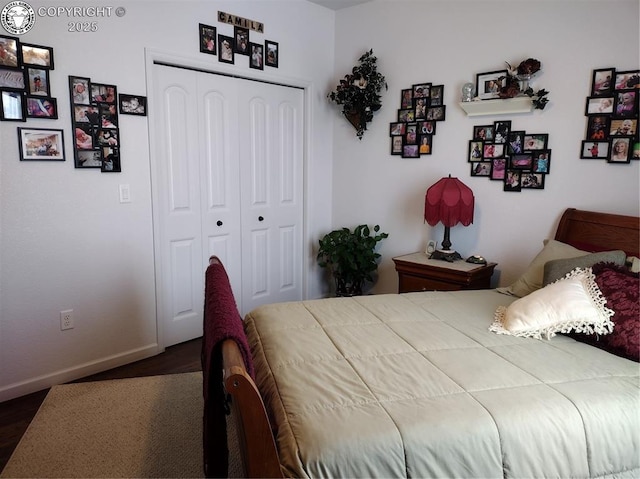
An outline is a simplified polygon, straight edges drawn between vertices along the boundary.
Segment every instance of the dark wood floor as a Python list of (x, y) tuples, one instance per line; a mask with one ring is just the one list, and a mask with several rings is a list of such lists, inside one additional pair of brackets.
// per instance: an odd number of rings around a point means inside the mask
[[(82, 382), (126, 378), (200, 371), (201, 367), (200, 356), (202, 342), (201, 338), (169, 347), (162, 353), (153, 357), (80, 379), (73, 382)], [(4, 468), (10, 457), (50, 389), (41, 391), (0, 403), (0, 471)]]

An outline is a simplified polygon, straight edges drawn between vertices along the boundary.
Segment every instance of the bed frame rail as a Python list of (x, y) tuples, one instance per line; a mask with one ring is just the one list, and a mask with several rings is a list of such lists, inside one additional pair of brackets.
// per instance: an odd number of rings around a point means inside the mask
[(234, 340), (225, 340), (222, 345), (224, 372), (223, 380), (226, 391), (232, 398), (232, 420), (235, 419), (241, 456), (247, 478), (283, 478), (274, 437), (265, 407), (260, 394), (252, 378), (247, 374), (241, 352)]

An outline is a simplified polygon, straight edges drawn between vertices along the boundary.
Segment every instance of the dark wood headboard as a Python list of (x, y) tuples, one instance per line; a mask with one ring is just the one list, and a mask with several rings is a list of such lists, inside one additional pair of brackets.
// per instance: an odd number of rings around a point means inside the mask
[(640, 256), (640, 218), (636, 217), (580, 210), (573, 208), (569, 208), (563, 213), (556, 232), (555, 239), (586, 251), (624, 250), (630, 256)]

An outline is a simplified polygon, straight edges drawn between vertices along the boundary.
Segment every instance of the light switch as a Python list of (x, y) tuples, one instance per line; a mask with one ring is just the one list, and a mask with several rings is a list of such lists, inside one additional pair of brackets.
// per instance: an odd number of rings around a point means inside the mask
[(126, 184), (121, 184), (120, 186), (119, 184), (119, 189), (120, 203), (129, 203), (131, 202), (130, 191), (130, 185)]

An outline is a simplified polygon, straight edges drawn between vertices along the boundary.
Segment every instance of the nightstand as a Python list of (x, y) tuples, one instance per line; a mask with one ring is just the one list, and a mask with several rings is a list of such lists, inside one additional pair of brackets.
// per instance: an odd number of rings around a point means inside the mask
[(422, 291), (444, 291), (489, 289), (491, 279), (496, 263), (487, 263), (486, 265), (469, 263), (463, 260), (449, 262), (442, 260), (429, 259), (428, 255), (422, 251), (393, 258), (399, 281), (399, 293)]

